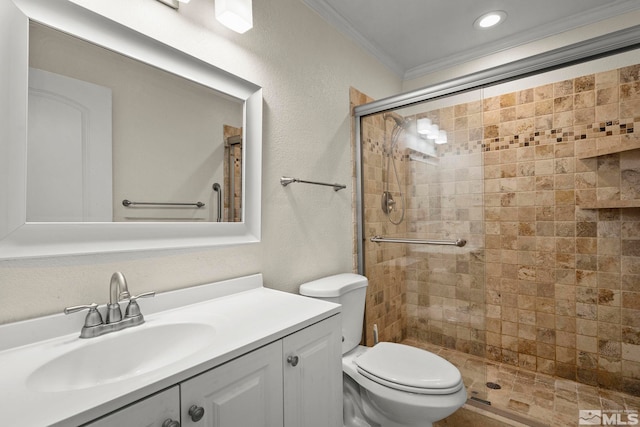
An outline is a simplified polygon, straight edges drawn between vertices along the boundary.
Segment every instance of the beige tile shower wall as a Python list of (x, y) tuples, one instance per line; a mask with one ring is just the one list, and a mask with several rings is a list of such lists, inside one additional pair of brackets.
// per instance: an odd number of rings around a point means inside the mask
[(638, 199), (640, 158), (637, 151), (578, 160), (576, 153), (603, 145), (622, 145), (635, 138), (634, 125), (640, 121), (639, 65), (608, 72), (594, 74), (485, 99), (483, 103), (485, 190), (486, 268), (486, 356), (491, 359), (589, 384), (636, 393), (640, 392), (640, 215), (640, 209), (581, 209), (577, 204), (602, 200)]
[[(223, 221), (236, 222), (242, 222), (242, 144), (229, 146), (226, 143), (229, 137), (236, 136), (242, 136), (242, 128), (237, 128), (232, 126), (224, 125), (223, 130), (225, 144), (224, 153), (224, 181), (223, 202), (224, 206)], [(230, 195), (231, 186), (230, 171), (233, 175), (234, 191)], [(230, 214), (229, 202), (233, 203), (233, 218)], [(233, 165), (231, 168), (229, 162), (233, 158)]]

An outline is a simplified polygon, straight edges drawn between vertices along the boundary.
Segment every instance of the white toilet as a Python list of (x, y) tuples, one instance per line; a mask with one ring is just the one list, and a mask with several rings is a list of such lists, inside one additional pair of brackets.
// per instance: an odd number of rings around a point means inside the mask
[(371, 348), (360, 346), (363, 322), (367, 280), (364, 276), (349, 273), (330, 276), (300, 285), (299, 294), (342, 304), (344, 419), (344, 427), (427, 427), (453, 413), (465, 403), (467, 395), (459, 370), (448, 361), (430, 352), (413, 347), (395, 343), (381, 342)]

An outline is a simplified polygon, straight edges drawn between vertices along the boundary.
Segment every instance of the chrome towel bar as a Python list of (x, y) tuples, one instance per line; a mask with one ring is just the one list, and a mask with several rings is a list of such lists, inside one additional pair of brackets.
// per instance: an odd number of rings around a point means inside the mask
[(467, 243), (465, 239), (450, 240), (428, 240), (422, 239), (400, 238), (388, 238), (380, 236), (374, 236), (370, 238), (370, 242), (385, 243), (403, 243), (416, 244), (439, 245), (446, 245), (462, 247)]
[(325, 183), (296, 179), (298, 178), (285, 177), (281, 177), (280, 182), (282, 186), (286, 186), (294, 182), (312, 184), (317, 185), (328, 186), (333, 187), (334, 191), (338, 191), (347, 187), (345, 186), (347, 185)]
[(192, 203), (184, 203), (162, 202), (134, 202), (126, 199), (122, 201), (123, 206), (128, 207), (133, 207), (138, 205), (155, 206), (193, 206), (197, 208), (205, 207), (205, 204), (199, 201)]

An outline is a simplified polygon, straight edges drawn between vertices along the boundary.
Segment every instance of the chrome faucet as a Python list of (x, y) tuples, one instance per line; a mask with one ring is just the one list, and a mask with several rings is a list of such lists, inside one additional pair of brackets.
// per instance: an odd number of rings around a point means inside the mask
[[(103, 322), (102, 316), (96, 303), (65, 308), (64, 313), (69, 314), (86, 309), (89, 311), (85, 319), (84, 325), (81, 331), (80, 338), (91, 338), (113, 332), (144, 323), (144, 318), (140, 311), (137, 299), (145, 297), (151, 297), (155, 295), (153, 291), (134, 296), (130, 295), (125, 277), (121, 272), (115, 272), (111, 278), (109, 287), (110, 295), (110, 299), (106, 311), (106, 322)], [(123, 319), (119, 302), (127, 299), (129, 302)]]
[(124, 276), (121, 272), (114, 272), (110, 281), (110, 298), (107, 310), (106, 323), (109, 324), (118, 322), (122, 320), (122, 314), (119, 302), (130, 298), (127, 282)]

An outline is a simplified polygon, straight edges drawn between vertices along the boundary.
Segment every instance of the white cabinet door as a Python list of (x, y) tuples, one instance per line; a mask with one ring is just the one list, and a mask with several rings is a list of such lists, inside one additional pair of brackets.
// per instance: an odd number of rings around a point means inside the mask
[(174, 387), (147, 398), (90, 423), (85, 425), (88, 427), (121, 427), (125, 426), (148, 427), (162, 427), (166, 420), (180, 421), (179, 394), (179, 390), (178, 385)]
[(283, 342), (284, 358), (284, 385), (285, 427), (337, 427), (343, 425), (342, 416), (342, 384), (341, 319), (339, 314), (284, 338)]
[(182, 427), (281, 427), (283, 423), (282, 342), (277, 341), (193, 378), (181, 384), (181, 405)]

